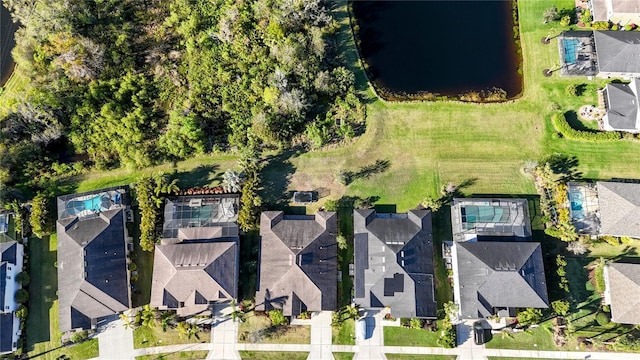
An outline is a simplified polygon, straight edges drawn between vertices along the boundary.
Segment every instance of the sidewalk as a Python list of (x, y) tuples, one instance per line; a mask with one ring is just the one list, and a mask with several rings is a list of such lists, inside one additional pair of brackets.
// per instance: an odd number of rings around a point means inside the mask
[(331, 325), (332, 319), (332, 311), (322, 311), (313, 314), (311, 320), (311, 350), (307, 359), (310, 360), (333, 360), (334, 358), (332, 352), (332, 329)]

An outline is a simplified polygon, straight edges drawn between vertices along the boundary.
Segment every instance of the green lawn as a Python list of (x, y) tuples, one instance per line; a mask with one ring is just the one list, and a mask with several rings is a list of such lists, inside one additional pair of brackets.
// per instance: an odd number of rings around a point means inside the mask
[(411, 346), (434, 347), (440, 347), (437, 342), (439, 335), (439, 331), (432, 332), (421, 329), (413, 329), (402, 327), (397, 327), (387, 326), (383, 328), (384, 332), (384, 346)]
[(150, 355), (140, 356), (136, 357), (136, 360), (171, 360), (190, 359), (194, 360), (199, 359), (204, 359), (208, 356), (208, 351), (185, 351), (181, 352), (168, 354), (156, 355)]
[(354, 356), (354, 353), (342, 353), (334, 352), (333, 355), (335, 360), (352, 360)]
[(488, 357), (488, 360), (552, 360), (550, 359), (530, 358), (523, 358), (505, 357)]
[(2, 118), (8, 114), (14, 107), (20, 101), (24, 98), (24, 95), (28, 90), (30, 82), (28, 78), (21, 76), (19, 71), (15, 71), (12, 75), (0, 92), (0, 118)]
[(333, 326), (332, 331), (332, 343), (338, 345), (355, 345), (355, 321), (352, 319), (347, 319), (338, 327)]
[(66, 355), (74, 359), (86, 359), (98, 356), (98, 339), (93, 339), (77, 345), (61, 348), (60, 343), (61, 335), (59, 328), (57, 289), (57, 270), (55, 266), (57, 259), (57, 239), (54, 235), (43, 239), (31, 238), (29, 250), (30, 259), (31, 293), (29, 304), (29, 313), (27, 321), (27, 348), (29, 357), (46, 360), (58, 359), (62, 355)]
[[(580, 171), (589, 178), (604, 178), (617, 177), (640, 178), (640, 144), (624, 141), (609, 143), (593, 143), (554, 138), (549, 118), (551, 103), (557, 103), (563, 111), (577, 111), (581, 105), (595, 103), (595, 89), (602, 84), (601, 80), (589, 81), (585, 78), (561, 78), (557, 73), (546, 79), (541, 70), (552, 67), (559, 61), (556, 38), (547, 46), (539, 42), (553, 28), (557, 32), (563, 30), (557, 23), (542, 25), (541, 14), (554, 3), (560, 8), (571, 8), (575, 6), (572, 0), (547, 1), (541, 0), (520, 0), (522, 42), (524, 61), (524, 93), (518, 100), (506, 103), (481, 105), (456, 102), (419, 102), (403, 103), (385, 102), (375, 98), (367, 107), (367, 124), (365, 133), (347, 145), (300, 153), (293, 153), (281, 160), (282, 166), (265, 168), (264, 177), (286, 179), (282, 193), (304, 186), (323, 190), (319, 205), (327, 198), (337, 199), (346, 194), (363, 197), (380, 196), (379, 203), (396, 204), (399, 212), (414, 208), (426, 195), (435, 196), (443, 184), (471, 180), (471, 185), (464, 189), (464, 193), (507, 194), (536, 194), (531, 179), (521, 173), (524, 161), (537, 159), (558, 151), (578, 158)], [(355, 181), (347, 187), (337, 184), (333, 178), (337, 170), (356, 171), (363, 166), (385, 159), (390, 160), (390, 167), (386, 172)], [(335, 8), (342, 25), (344, 56), (360, 80), (363, 76), (349, 34), (344, 6)], [(579, 97), (565, 96), (566, 86), (573, 83), (587, 83), (585, 94)], [(371, 97), (370, 89), (362, 86), (363, 95)], [(345, 1), (337, 1), (340, 6)]]
[(553, 341), (552, 337), (551, 322), (548, 321), (541, 324), (539, 327), (527, 330), (522, 332), (504, 336), (501, 334), (493, 334), (491, 339), (485, 345), (486, 348), (497, 349), (501, 348), (506, 349), (531, 350), (558, 350)]
[(190, 339), (180, 337), (177, 329), (167, 328), (167, 332), (163, 331), (161, 326), (158, 323), (155, 327), (151, 328), (143, 326), (136, 328), (133, 332), (134, 348), (140, 348), (180, 344), (192, 343), (206, 341), (210, 341), (210, 333), (199, 333), (197, 336)]
[(251, 360), (280, 360), (284, 359), (291, 360), (306, 360), (308, 356), (308, 353), (302, 352), (272, 352), (250, 351), (239, 351), (240, 355), (242, 359)]
[(424, 359), (433, 360), (455, 360), (457, 356), (447, 355), (422, 355), (400, 354), (386, 354), (387, 360), (420, 360)]
[(239, 324), (238, 334), (239, 338), (239, 342), (244, 343), (248, 342), (263, 343), (298, 344), (310, 344), (310, 326), (288, 326), (276, 328), (271, 328), (271, 321), (265, 313), (251, 311), (246, 314), (244, 321)]

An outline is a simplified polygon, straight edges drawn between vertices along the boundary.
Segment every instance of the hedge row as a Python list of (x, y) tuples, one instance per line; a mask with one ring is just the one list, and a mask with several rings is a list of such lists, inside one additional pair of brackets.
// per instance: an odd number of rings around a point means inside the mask
[(619, 140), (623, 137), (620, 132), (612, 131), (594, 132), (577, 130), (572, 128), (562, 113), (554, 113), (551, 118), (554, 127), (562, 136), (569, 139), (590, 141), (597, 142), (614, 141)]

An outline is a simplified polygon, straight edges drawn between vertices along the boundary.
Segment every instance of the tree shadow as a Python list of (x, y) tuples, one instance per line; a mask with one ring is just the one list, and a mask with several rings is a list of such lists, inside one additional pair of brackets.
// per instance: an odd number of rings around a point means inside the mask
[(579, 131), (590, 132), (595, 132), (594, 130), (587, 127), (580, 121), (578, 117), (577, 112), (573, 110), (569, 110), (564, 113), (566, 119), (569, 125), (574, 129)]
[(191, 170), (176, 173), (174, 177), (178, 179), (178, 186), (182, 189), (199, 186), (207, 185), (217, 180), (221, 180), (221, 175), (217, 174), (214, 178), (211, 178), (211, 174), (219, 169), (219, 165), (201, 165)]
[(364, 166), (355, 172), (349, 171), (344, 172), (345, 180), (347, 185), (358, 179), (367, 179), (376, 174), (382, 173), (389, 169), (390, 165), (390, 161), (386, 159), (378, 159), (375, 163)]
[(263, 205), (270, 210), (284, 210), (289, 203), (292, 194), (288, 189), (291, 180), (291, 176), (295, 173), (296, 167), (291, 163), (290, 159), (297, 157), (302, 152), (301, 148), (297, 147), (282, 152), (263, 160), (264, 165), (261, 171), (261, 185), (260, 195), (263, 201)]
[(556, 174), (561, 176), (559, 180), (565, 182), (582, 178), (583, 173), (577, 170), (579, 162), (578, 158), (575, 156), (568, 156), (564, 154), (558, 153), (551, 155), (541, 161), (541, 163), (549, 163), (551, 170)]
[(258, 258), (260, 243), (260, 238), (258, 230), (248, 231), (241, 235), (240, 248), (240, 266), (239, 287), (238, 285), (240, 299), (251, 299), (255, 298), (257, 283)]

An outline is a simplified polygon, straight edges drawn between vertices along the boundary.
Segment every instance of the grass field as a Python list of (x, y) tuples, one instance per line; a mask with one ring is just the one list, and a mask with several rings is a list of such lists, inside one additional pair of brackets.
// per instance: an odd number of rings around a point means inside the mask
[(136, 357), (136, 360), (177, 360), (186, 359), (195, 360), (204, 359), (208, 356), (208, 351), (185, 351), (181, 352), (168, 354), (156, 355), (150, 355), (140, 356)]
[(420, 360), (424, 359), (433, 360), (455, 360), (457, 356), (443, 355), (421, 355), (401, 354), (386, 354), (386, 360)]
[(334, 352), (333, 355), (335, 360), (352, 360), (354, 356), (354, 353), (342, 353)]
[(290, 344), (310, 344), (310, 326), (287, 326), (276, 328), (271, 328), (271, 321), (267, 315), (263, 313), (251, 311), (247, 313), (243, 322), (240, 323), (238, 331), (239, 337), (239, 342), (273, 343)]
[(245, 351), (239, 351), (240, 355), (242, 359), (249, 360), (280, 360), (284, 359), (291, 360), (306, 360), (308, 356), (308, 353), (302, 352), (267, 352)]
[(30, 238), (30, 271), (31, 281), (30, 288), (39, 290), (32, 290), (29, 302), (29, 314), (27, 320), (27, 348), (29, 357), (46, 360), (58, 359), (62, 355), (66, 355), (73, 359), (86, 359), (98, 356), (98, 340), (94, 339), (69, 347), (61, 347), (59, 325), (57, 291), (57, 270), (55, 266), (57, 258), (57, 239), (55, 235), (42, 239)]
[(387, 326), (383, 328), (384, 334), (384, 346), (411, 346), (434, 347), (440, 347), (437, 342), (439, 335), (439, 331), (432, 332), (421, 329), (413, 329), (402, 327), (395, 327)]
[(333, 326), (332, 331), (332, 343), (338, 345), (355, 345), (355, 320), (351, 319), (347, 319), (341, 323), (340, 327)]
[(149, 347), (191, 343), (209, 341), (210, 337), (210, 333), (198, 333), (197, 336), (190, 339), (180, 337), (177, 329), (167, 328), (167, 332), (163, 331), (161, 326), (158, 323), (155, 327), (151, 328), (144, 326), (140, 326), (133, 331), (134, 348), (142, 348)]

